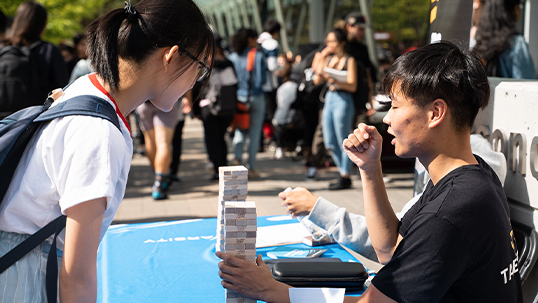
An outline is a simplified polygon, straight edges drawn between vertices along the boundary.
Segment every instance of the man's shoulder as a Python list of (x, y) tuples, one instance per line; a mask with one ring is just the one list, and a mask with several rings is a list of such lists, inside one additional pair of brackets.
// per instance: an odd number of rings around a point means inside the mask
[[(463, 209), (469, 210), (484, 211), (501, 206), (506, 202), (502, 195), (502, 188), (500, 184), (491, 179), (491, 172), (478, 165), (471, 165), (459, 168), (447, 175), (434, 186), (429, 186), (424, 195), (423, 208), (423, 212), (430, 212), (449, 217), (461, 217)], [(499, 203), (490, 203), (495, 200)]]

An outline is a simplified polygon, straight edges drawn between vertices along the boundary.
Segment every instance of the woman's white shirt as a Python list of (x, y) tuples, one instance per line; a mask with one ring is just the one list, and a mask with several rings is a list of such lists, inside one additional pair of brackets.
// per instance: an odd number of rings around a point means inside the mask
[[(133, 152), (132, 141), (129, 130), (119, 116), (121, 132), (110, 122), (100, 118), (85, 116), (69, 116), (53, 120), (39, 130), (29, 143), (14, 174), (12, 181), (0, 208), (0, 230), (22, 234), (32, 234), (62, 214), (66, 214), (67, 209), (84, 202), (105, 197), (107, 202), (102, 225), (100, 240), (101, 240), (112, 221), (124, 195)], [(79, 95), (95, 95), (108, 101), (115, 108), (114, 103), (106, 95), (93, 85), (88, 76), (83, 76), (71, 84), (64, 93), (52, 106)], [(58, 248), (63, 250), (64, 232), (58, 238)]]

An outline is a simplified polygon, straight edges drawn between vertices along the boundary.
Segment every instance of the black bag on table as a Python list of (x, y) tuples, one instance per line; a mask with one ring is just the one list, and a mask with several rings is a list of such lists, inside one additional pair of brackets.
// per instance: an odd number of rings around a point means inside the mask
[(363, 289), (364, 283), (368, 278), (368, 274), (362, 264), (351, 262), (323, 262), (323, 258), (310, 261), (292, 262), (276, 262), (272, 268), (272, 274), (274, 279), (294, 287), (317, 287), (340, 288), (345, 288), (350, 291)]

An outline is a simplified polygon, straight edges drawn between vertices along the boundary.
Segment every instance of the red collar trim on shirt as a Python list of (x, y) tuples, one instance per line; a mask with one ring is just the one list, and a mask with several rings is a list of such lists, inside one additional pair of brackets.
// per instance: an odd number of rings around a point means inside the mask
[(114, 104), (116, 108), (116, 112), (123, 122), (129, 131), (130, 134), (131, 132), (130, 127), (122, 113), (119, 110), (119, 108), (116, 102), (112, 96), (106, 91), (97, 79), (96, 77), (96, 73), (93, 73), (88, 76), (93, 85), (108, 97)]

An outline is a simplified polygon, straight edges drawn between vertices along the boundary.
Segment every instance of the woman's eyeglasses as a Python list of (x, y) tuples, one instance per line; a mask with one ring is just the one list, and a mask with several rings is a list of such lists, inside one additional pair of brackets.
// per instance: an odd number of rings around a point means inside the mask
[(199, 82), (203, 81), (208, 75), (210, 70), (210, 68), (204, 63), (197, 58), (185, 49), (180, 47), (180, 51), (187, 55), (189, 57), (194, 60), (199, 64), (197, 72), (197, 76), (196, 81)]

